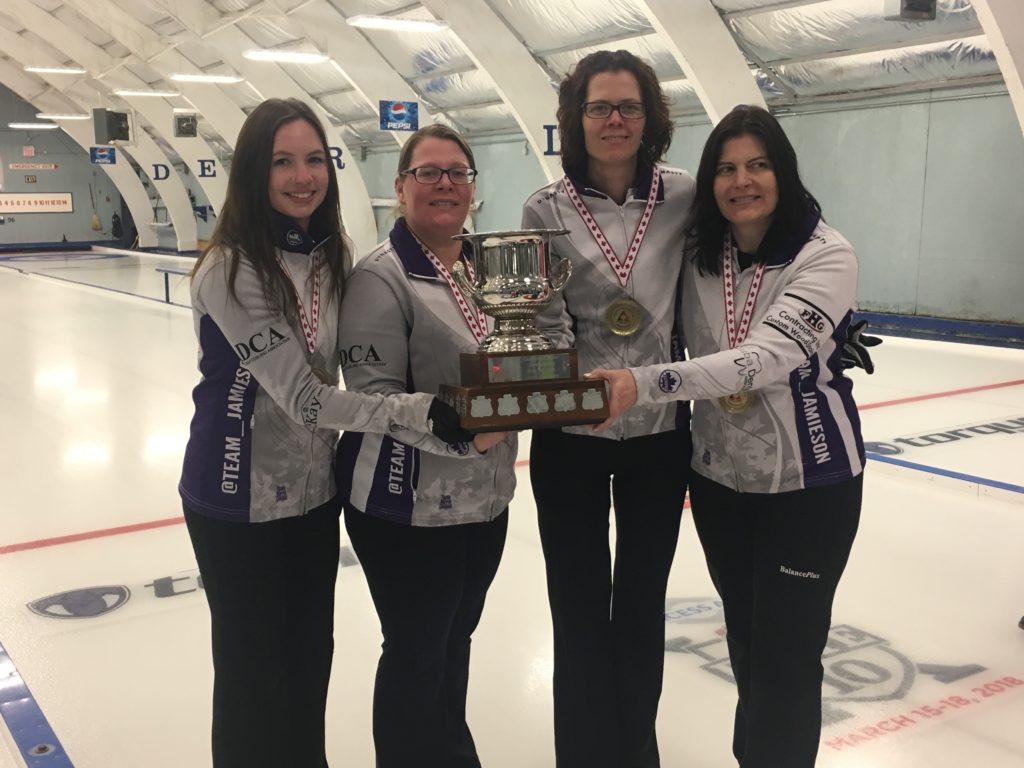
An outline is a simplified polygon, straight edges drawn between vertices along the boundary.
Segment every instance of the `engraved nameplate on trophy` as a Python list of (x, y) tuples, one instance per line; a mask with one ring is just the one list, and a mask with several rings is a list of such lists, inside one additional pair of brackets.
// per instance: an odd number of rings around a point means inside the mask
[(495, 329), (483, 342), (476, 353), (461, 354), (460, 385), (442, 385), (438, 395), (458, 411), (462, 426), (471, 433), (600, 423), (609, 416), (604, 382), (580, 379), (575, 349), (555, 349), (553, 343), (536, 329), (536, 317), (564, 286), (571, 273), (571, 263), (564, 258), (552, 274), (549, 270), (549, 240), (566, 230), (522, 230), (461, 235), (457, 238), (471, 241), (475, 257), (475, 278), (472, 285), (459, 263), (452, 273), (462, 293), (495, 320)]

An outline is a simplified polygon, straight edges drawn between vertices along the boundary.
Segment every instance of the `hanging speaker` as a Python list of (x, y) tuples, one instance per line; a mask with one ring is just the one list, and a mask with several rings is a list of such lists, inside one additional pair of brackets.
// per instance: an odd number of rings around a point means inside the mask
[(197, 123), (197, 115), (193, 114), (177, 114), (173, 116), (174, 122), (174, 130), (173, 132), (175, 137), (197, 137), (198, 132)]
[(128, 114), (124, 112), (117, 112), (101, 108), (93, 109), (95, 144), (110, 144), (116, 141), (129, 141), (130, 134)]
[(936, 19), (937, 9), (937, 0), (884, 0), (883, 16), (888, 20), (913, 21), (931, 21)]

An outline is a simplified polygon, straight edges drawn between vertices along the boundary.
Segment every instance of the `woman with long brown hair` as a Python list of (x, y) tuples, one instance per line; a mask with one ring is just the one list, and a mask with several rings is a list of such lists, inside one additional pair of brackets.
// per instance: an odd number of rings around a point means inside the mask
[(260, 104), (245, 121), (236, 144), (225, 201), (211, 242), (193, 271), (191, 293), (202, 378), (193, 391), (195, 410), (179, 488), (186, 521), (211, 611), (214, 681), (212, 744), (214, 768), (325, 768), (324, 718), (333, 647), (333, 605), (338, 561), (340, 504), (331, 468), (339, 429), (396, 433), (415, 428), (454, 441), (463, 437), (453, 411), (428, 394), (380, 395), (347, 392), (338, 388), (340, 303), (350, 263), (350, 248), (341, 225), (338, 188), (323, 127), (309, 106), (295, 99), (271, 99)]

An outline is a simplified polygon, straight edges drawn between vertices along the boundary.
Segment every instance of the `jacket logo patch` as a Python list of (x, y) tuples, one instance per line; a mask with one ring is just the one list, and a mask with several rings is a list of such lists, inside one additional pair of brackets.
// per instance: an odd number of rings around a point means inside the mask
[(341, 364), (344, 367), (371, 366), (381, 366), (385, 364), (382, 360), (378, 352), (372, 344), (366, 345), (357, 344), (349, 347), (350, 348), (340, 350)]
[(294, 230), (289, 230), (286, 235), (286, 241), (289, 246), (297, 247), (302, 244), (304, 239), (301, 233)]
[(674, 370), (668, 369), (659, 374), (658, 385), (662, 392), (669, 393), (673, 393), (677, 391), (681, 385), (681, 378)]
[(302, 409), (303, 421), (305, 426), (316, 427), (318, 420), (319, 413), (323, 405), (315, 395), (309, 405)]
[(819, 332), (821, 332), (826, 328), (823, 316), (817, 312), (809, 309), (805, 309), (800, 312), (800, 316), (808, 326)]
[(755, 376), (762, 371), (763, 367), (760, 361), (758, 353), (750, 351), (744, 353), (742, 357), (733, 359), (739, 370), (738, 372), (742, 380), (741, 391), (753, 388)]
[(253, 335), (246, 341), (235, 343), (234, 349), (239, 358), (243, 363), (254, 362), (288, 341), (289, 337), (271, 326)]

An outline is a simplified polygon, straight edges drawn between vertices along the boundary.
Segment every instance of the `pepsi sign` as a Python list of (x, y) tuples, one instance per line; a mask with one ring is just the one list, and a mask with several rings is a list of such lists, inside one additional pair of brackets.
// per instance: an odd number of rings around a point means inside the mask
[(416, 131), (418, 127), (418, 102), (412, 101), (396, 101), (380, 100), (379, 105), (380, 130), (393, 131)]
[(95, 147), (90, 147), (90, 162), (93, 164), (116, 164), (116, 149), (113, 147)]

